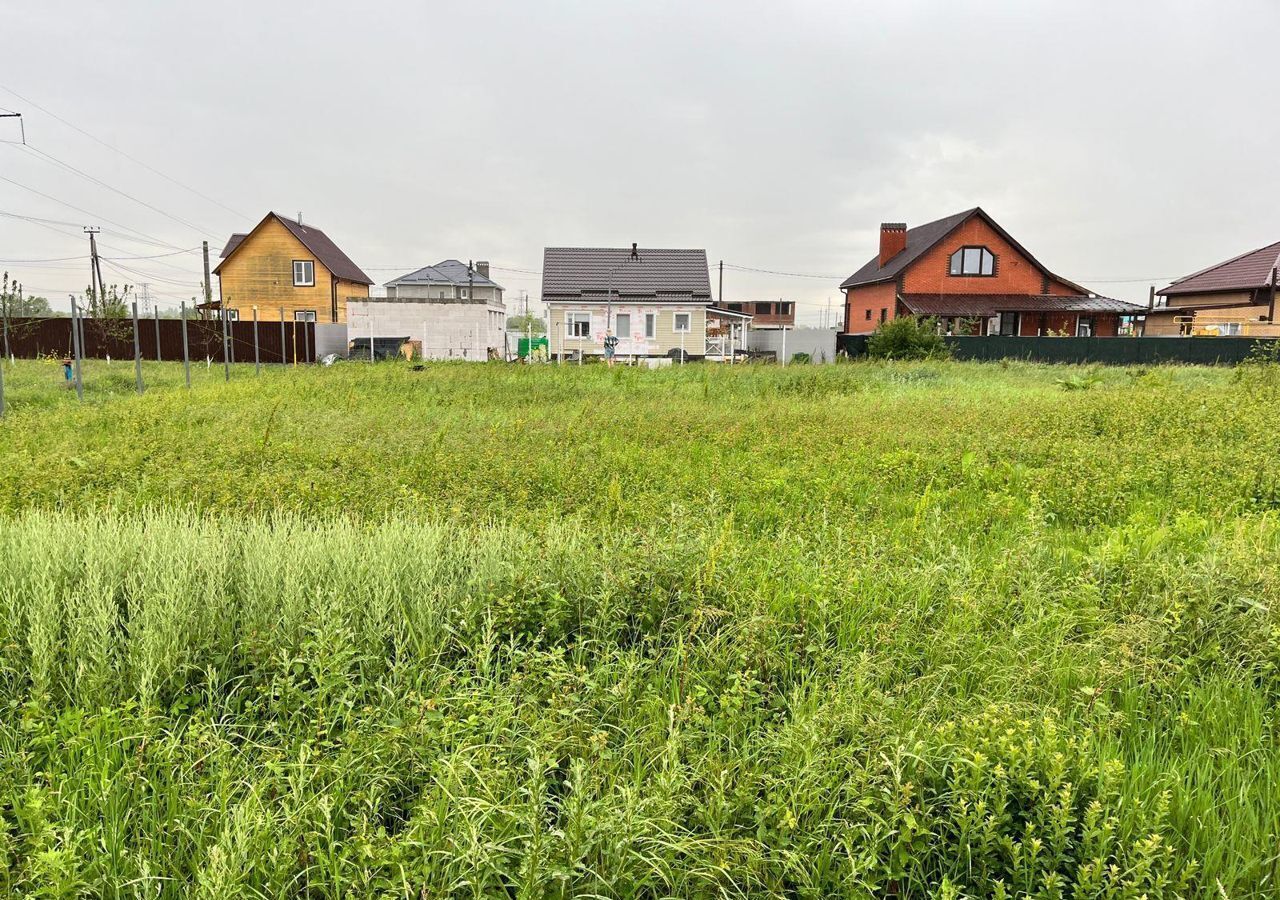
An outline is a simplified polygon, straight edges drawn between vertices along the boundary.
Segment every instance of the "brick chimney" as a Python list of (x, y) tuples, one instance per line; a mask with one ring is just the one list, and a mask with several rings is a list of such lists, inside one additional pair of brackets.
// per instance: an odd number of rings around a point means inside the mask
[(489, 273), (490, 265), (488, 261), (477, 261), (475, 264), (475, 269), (478, 275), (486, 279), (490, 277)]
[(882, 223), (880, 227), (880, 239), (879, 264), (882, 268), (893, 258), (905, 249), (907, 227), (905, 223)]

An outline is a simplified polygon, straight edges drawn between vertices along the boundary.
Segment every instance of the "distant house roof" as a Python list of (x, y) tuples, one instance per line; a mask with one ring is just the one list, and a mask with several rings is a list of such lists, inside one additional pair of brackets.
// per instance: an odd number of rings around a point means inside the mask
[(913, 314), (924, 316), (947, 316), (988, 317), (1000, 312), (1049, 312), (1116, 313), (1123, 315), (1135, 315), (1147, 313), (1145, 306), (1105, 297), (1013, 294), (953, 294), (904, 294), (898, 297)]
[(542, 277), (542, 295), (544, 300), (575, 299), (596, 295), (603, 301), (611, 288), (616, 297), (639, 297), (672, 302), (709, 302), (711, 298), (710, 279), (705, 250), (641, 248), (627, 248), (573, 248), (549, 247), (544, 250)]
[(1176, 280), (1158, 293), (1163, 296), (1207, 292), (1246, 290), (1255, 290), (1269, 285), (1272, 269), (1280, 266), (1280, 241), (1230, 259)]
[(337, 278), (370, 286), (372, 281), (323, 231), (310, 225), (305, 225), (270, 211), (259, 224), (248, 234), (233, 234), (229, 239), (221, 255), (224, 261), (215, 268), (215, 274), (239, 248), (244, 240), (272, 219), (277, 220), (287, 229)]
[(395, 286), (403, 284), (432, 284), (473, 285), (479, 287), (500, 287), (496, 283), (457, 259), (448, 259), (431, 266), (427, 266), (388, 282), (385, 286)]
[(920, 257), (944, 239), (962, 224), (974, 216), (979, 216), (995, 231), (1046, 275), (1083, 294), (1088, 294), (1087, 290), (1054, 274), (1046, 268), (1024, 247), (978, 206), (907, 230), (905, 248), (881, 267), (878, 253), (840, 285), (841, 290), (856, 286), (886, 282), (893, 280)]

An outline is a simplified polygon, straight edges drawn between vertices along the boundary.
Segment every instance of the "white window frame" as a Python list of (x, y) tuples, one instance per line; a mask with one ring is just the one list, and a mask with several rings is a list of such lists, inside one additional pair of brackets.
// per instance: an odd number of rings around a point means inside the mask
[(645, 328), (645, 340), (654, 340), (657, 336), (657, 312), (644, 312)]
[(306, 322), (315, 323), (317, 320), (317, 310), (311, 309), (300, 309), (293, 312), (294, 321), (301, 323)]
[[(579, 310), (566, 311), (565, 318), (565, 334), (566, 340), (591, 340), (593, 331), (593, 317), (591, 311)], [(587, 334), (579, 335), (574, 333), (573, 326), (584, 318), (587, 324)]]
[(463, 287), (459, 289), (460, 294), (460, 298), (465, 300), (470, 299), (470, 295), (469, 288)]
[[(692, 312), (683, 312), (673, 311), (673, 332), (678, 334), (683, 333), (688, 334), (692, 332)], [(684, 317), (685, 323), (685, 327), (680, 327), (680, 318)]]
[[(618, 336), (630, 340), (631, 336), (631, 314), (621, 312), (615, 314), (615, 322), (614, 333)], [(626, 319), (626, 328), (623, 330), (621, 322)]]
[[(311, 287), (315, 286), (315, 275), (314, 260), (292, 260), (293, 272), (293, 286), (298, 287)], [(303, 277), (299, 281), (299, 267), (302, 267)], [(309, 273), (309, 281), (306, 273)]]
[(1086, 316), (1078, 315), (1076, 326), (1076, 337), (1093, 337), (1096, 321), (1092, 316)]

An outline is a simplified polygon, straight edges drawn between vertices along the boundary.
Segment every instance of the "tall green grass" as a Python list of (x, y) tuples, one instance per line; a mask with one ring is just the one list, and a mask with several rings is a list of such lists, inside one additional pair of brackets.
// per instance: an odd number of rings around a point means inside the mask
[(1060, 368), (928, 365), (666, 372), (386, 366), (171, 389), (26, 408), (0, 426), (6, 516), (0, 519), (0, 894), (30, 896), (729, 897), (1271, 897), (1280, 873), (1280, 754), (1275, 735), (1280, 662), (1280, 533), (1274, 493), (1275, 398), (1219, 371), (1108, 371), (1090, 391), (1062, 391)]

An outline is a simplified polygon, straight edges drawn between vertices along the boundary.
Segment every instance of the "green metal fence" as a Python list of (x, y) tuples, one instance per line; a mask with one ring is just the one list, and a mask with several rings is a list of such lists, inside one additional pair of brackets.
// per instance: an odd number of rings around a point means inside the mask
[[(954, 336), (945, 339), (952, 349), (954, 358), (962, 360), (985, 360), (1016, 359), (1054, 363), (1093, 363), (1119, 365), (1178, 363), (1217, 365), (1234, 365), (1244, 360), (1260, 346), (1266, 347), (1276, 342), (1275, 338), (1217, 337), (1111, 337), (1094, 338), (993, 336), (980, 337)], [(867, 353), (867, 335), (841, 335), (839, 348), (853, 358)]]

